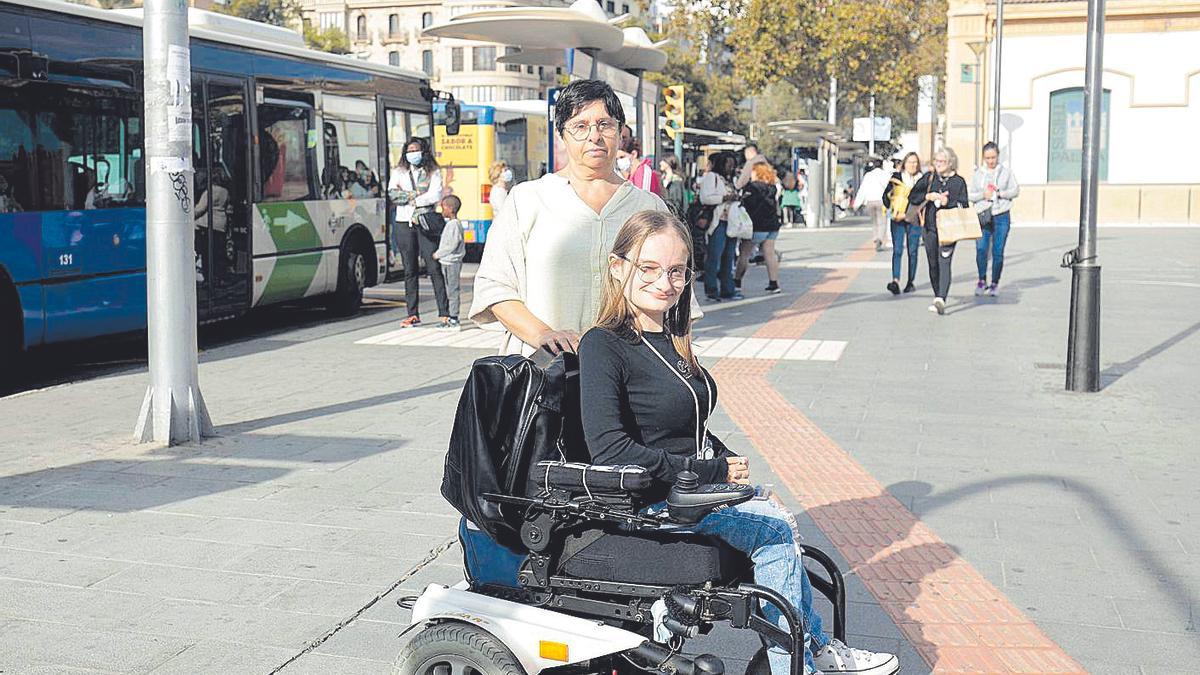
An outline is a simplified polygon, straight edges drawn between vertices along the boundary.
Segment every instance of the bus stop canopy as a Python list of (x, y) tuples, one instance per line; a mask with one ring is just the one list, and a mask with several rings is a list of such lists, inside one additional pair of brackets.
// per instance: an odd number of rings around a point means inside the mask
[(422, 31), (422, 35), (499, 43), (538, 49), (561, 49), (574, 48), (619, 51), (625, 43), (625, 36), (621, 30), (610, 24), (602, 9), (592, 0), (577, 0), (569, 7), (512, 7), (468, 12), (452, 17), (449, 21), (431, 26)]

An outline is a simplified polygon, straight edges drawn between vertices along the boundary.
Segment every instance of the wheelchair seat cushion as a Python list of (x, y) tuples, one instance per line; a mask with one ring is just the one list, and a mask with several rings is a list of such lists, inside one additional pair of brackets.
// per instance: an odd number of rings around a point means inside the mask
[[(749, 574), (752, 565), (745, 555), (717, 539), (695, 534), (607, 532), (591, 542), (563, 556), (559, 563), (558, 574), (590, 580), (659, 585), (700, 584), (710, 581), (729, 582)], [(572, 540), (584, 542), (589, 535), (585, 533), (568, 535), (564, 551), (572, 551)]]

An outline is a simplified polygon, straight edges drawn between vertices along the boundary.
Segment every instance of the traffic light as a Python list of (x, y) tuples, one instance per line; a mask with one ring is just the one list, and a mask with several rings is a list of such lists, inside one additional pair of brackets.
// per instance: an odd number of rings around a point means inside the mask
[(663, 88), (664, 103), (663, 110), (666, 120), (664, 129), (670, 138), (674, 140), (677, 134), (682, 134), (685, 126), (685, 110), (684, 89), (683, 85), (674, 85)]

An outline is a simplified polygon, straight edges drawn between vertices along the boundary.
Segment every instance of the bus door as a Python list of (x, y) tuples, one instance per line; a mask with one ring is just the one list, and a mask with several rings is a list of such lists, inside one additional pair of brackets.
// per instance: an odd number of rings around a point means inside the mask
[(244, 83), (233, 79), (205, 77), (203, 106), (198, 106), (201, 113), (194, 116), (199, 138), (194, 138), (196, 179), (195, 218), (197, 257), (198, 308), (202, 315), (218, 316), (242, 311), (250, 306), (250, 216), (246, 101)]
[[(382, 112), (377, 116), (383, 125), (381, 142), (379, 146), (383, 151), (383, 155), (380, 159), (380, 178), (385, 187), (390, 184), (391, 174), (404, 152), (406, 142), (413, 137), (424, 137), (433, 149), (433, 116), (427, 111), (413, 111), (411, 103), (404, 107), (399, 103), (382, 96), (379, 104)], [(402, 270), (402, 263), (393, 232), (395, 217), (395, 206), (389, 196), (387, 203), (388, 263), (387, 272), (389, 276)]]

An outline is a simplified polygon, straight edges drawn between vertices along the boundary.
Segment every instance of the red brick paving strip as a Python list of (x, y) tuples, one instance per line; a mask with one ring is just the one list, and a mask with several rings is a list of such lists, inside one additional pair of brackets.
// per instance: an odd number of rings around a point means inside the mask
[[(777, 361), (724, 358), (711, 371), (720, 384), (725, 412), (740, 426), (818, 526), (844, 556), (869, 591), (936, 673), (1081, 673), (1086, 671), (1007, 600), (1004, 595), (891, 495), (868, 472), (780, 394), (766, 377)], [(754, 335), (761, 338), (801, 338), (824, 311), (836, 301), (858, 275), (857, 268), (832, 271), (791, 306), (779, 312)], [(874, 251), (866, 245), (849, 255), (850, 262), (873, 259)]]

